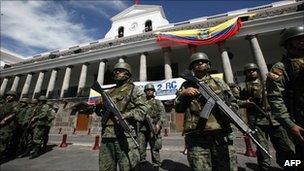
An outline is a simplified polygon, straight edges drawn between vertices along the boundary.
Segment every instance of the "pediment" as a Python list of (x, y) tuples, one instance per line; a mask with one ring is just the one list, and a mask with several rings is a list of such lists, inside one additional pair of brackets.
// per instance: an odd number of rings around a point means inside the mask
[(137, 15), (139, 15), (146, 14), (151, 12), (160, 11), (164, 18), (165, 18), (164, 12), (161, 6), (155, 5), (134, 5), (126, 9), (120, 13), (111, 18), (112, 21), (114, 21), (130, 17)]

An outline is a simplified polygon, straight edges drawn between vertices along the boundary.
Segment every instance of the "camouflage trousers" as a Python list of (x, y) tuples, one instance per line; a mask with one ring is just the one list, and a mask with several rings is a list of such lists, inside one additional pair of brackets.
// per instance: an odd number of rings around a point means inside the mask
[[(258, 125), (256, 126), (257, 132), (256, 137), (259, 143), (267, 150), (269, 150), (269, 138), (272, 143), (274, 148), (276, 152), (276, 160), (277, 164), (283, 167), (286, 160), (289, 160), (294, 159), (295, 152), (295, 148), (293, 144), (289, 138), (287, 133), (285, 129), (281, 126), (280, 125), (276, 126), (262, 125)], [(262, 153), (260, 149), (257, 149), (257, 159), (261, 170), (268, 170), (271, 165), (271, 158), (266, 155)]]
[(45, 143), (45, 139), (47, 135), (48, 137), (48, 128), (50, 127), (42, 125), (37, 125), (32, 128), (31, 137), (32, 138), (31, 143), (30, 143), (32, 147), (37, 148), (37, 150), (40, 150)]
[(4, 126), (5, 127), (0, 128), (0, 156), (1, 158), (5, 156), (6, 155), (15, 155), (13, 154), (16, 149), (16, 147), (14, 147), (14, 138), (18, 138), (14, 136), (16, 132), (16, 126), (15, 122), (11, 122)]
[(162, 138), (160, 134), (155, 137), (151, 137), (151, 133), (148, 131), (140, 131), (138, 134), (138, 139), (140, 147), (139, 149), (140, 155), (140, 161), (145, 161), (146, 159), (146, 153), (147, 143), (149, 143), (151, 150), (151, 154), (152, 162), (154, 166), (159, 166), (161, 165), (160, 156), (160, 152), (159, 152), (162, 147)]
[(210, 133), (205, 135), (197, 133), (193, 133), (189, 134), (186, 134), (185, 137), (186, 146), (188, 150), (187, 157), (190, 166), (192, 170), (196, 171), (200, 171), (204, 170), (205, 171), (221, 171), (225, 170), (226, 171), (230, 170), (235, 171), (237, 170), (237, 158), (235, 149), (233, 147), (233, 143), (232, 139), (229, 134), (225, 133)]
[(125, 171), (134, 170), (135, 166), (139, 163), (139, 152), (131, 138), (102, 138), (101, 143), (101, 145), (99, 153), (99, 170), (102, 171), (116, 171), (117, 169), (117, 165), (119, 166), (119, 170), (121, 171)]

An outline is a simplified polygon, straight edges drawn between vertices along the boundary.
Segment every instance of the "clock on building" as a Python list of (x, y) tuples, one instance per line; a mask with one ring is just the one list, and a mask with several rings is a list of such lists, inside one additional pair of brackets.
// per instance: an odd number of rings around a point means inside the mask
[(138, 28), (138, 24), (139, 23), (135, 22), (131, 24), (130, 30), (132, 31), (136, 30), (137, 26)]

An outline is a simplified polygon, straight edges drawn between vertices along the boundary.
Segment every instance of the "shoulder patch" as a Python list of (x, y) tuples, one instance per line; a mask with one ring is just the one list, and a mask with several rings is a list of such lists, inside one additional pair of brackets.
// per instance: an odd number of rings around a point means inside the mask
[(277, 74), (272, 72), (270, 72), (266, 74), (268, 78), (273, 79), (271, 80), (276, 80), (281, 76)]

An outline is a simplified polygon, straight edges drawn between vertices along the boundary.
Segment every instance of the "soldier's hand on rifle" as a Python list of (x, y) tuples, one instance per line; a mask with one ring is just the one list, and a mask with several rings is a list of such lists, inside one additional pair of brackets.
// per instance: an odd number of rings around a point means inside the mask
[(182, 89), (182, 94), (185, 96), (193, 96), (191, 97), (198, 95), (196, 94), (200, 94), (199, 93), (198, 89), (191, 87), (189, 87), (187, 88), (183, 90)]
[(297, 125), (295, 125), (291, 128), (291, 132), (295, 137), (296, 139), (297, 137), (297, 140), (304, 142), (304, 138), (303, 138), (302, 134), (304, 134), (304, 129), (301, 127)]

